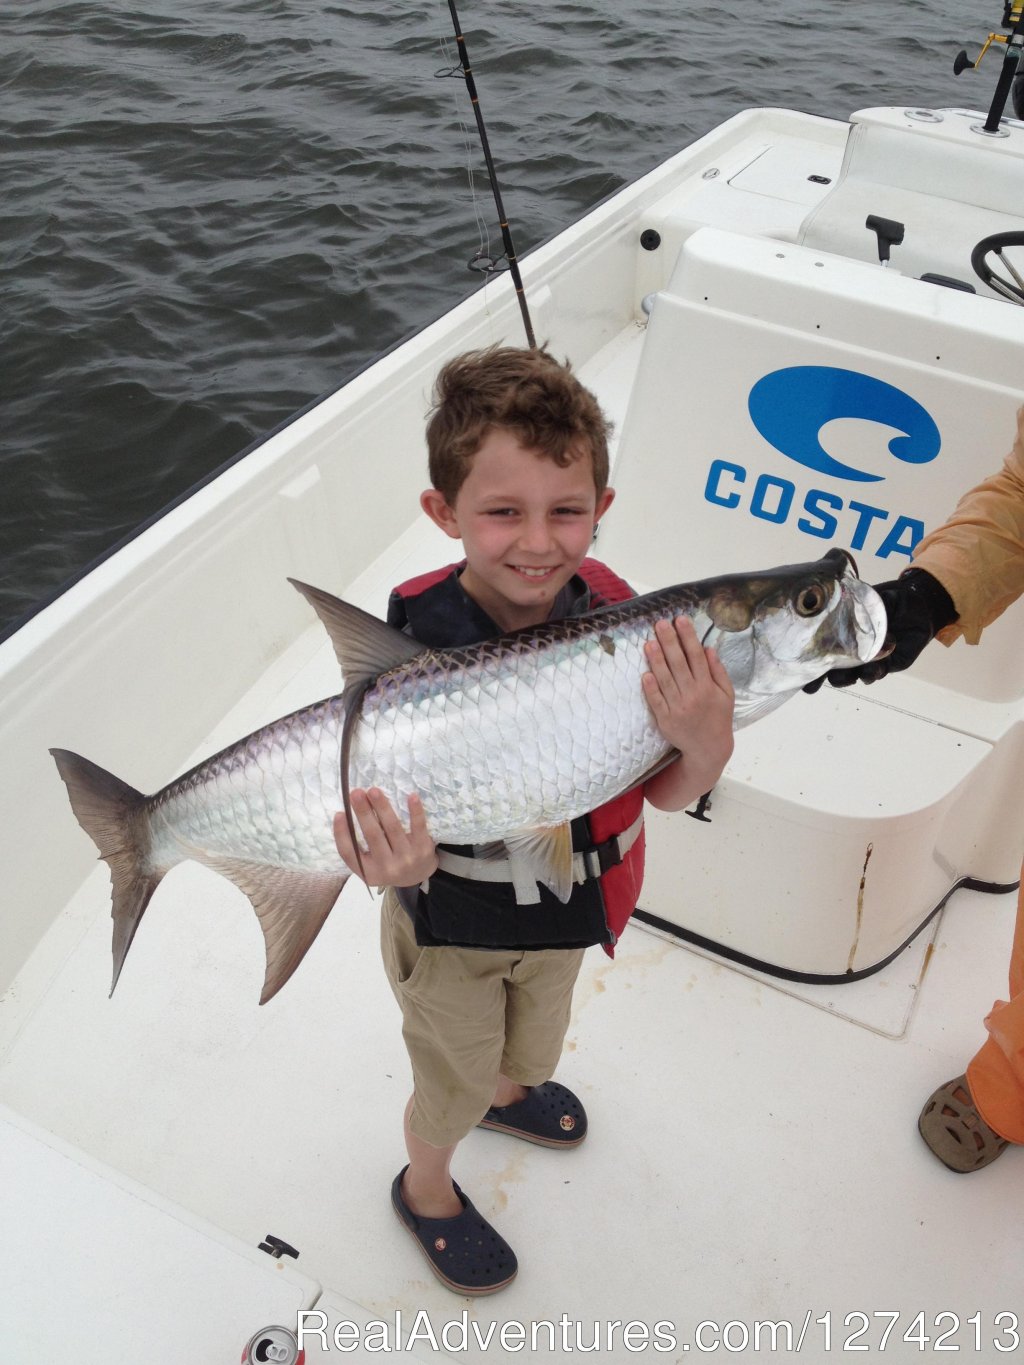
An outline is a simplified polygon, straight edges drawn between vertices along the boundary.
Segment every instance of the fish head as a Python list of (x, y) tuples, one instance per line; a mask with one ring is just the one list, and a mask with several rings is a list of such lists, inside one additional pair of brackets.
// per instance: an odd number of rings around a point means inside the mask
[(753, 576), (722, 580), (708, 598), (707, 611), (711, 624), (704, 642), (715, 647), (730, 674), (737, 694), (736, 725), (749, 723), (831, 669), (858, 666), (877, 657), (884, 647), (887, 627), (886, 611), (879, 594), (859, 577), (854, 559), (846, 550), (832, 549), (820, 561), (783, 567)]

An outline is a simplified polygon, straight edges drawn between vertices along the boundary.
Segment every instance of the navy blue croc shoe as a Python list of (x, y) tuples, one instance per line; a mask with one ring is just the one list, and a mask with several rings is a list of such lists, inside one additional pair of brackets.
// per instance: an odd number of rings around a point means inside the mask
[(557, 1082), (549, 1081), (530, 1088), (523, 1100), (499, 1108), (491, 1107), (477, 1126), (502, 1132), (537, 1144), (554, 1148), (575, 1147), (586, 1137), (588, 1127), (587, 1116), (579, 1099), (566, 1087)]
[(477, 1296), (493, 1293), (507, 1286), (516, 1276), (518, 1269), (517, 1258), (508, 1244), (482, 1216), (454, 1181), (454, 1189), (463, 1206), (463, 1212), (450, 1218), (427, 1218), (414, 1213), (407, 1205), (402, 1194), (402, 1180), (408, 1167), (404, 1167), (392, 1183), (391, 1198), (396, 1215), (415, 1239), (437, 1278), (457, 1294)]

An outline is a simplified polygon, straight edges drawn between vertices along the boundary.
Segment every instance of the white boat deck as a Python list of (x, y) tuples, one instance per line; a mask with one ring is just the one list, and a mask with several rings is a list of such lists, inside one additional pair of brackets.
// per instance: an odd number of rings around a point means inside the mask
[[(521, 1273), (509, 1290), (469, 1309), (478, 1323), (578, 1323), (585, 1344), (596, 1321), (672, 1323), (682, 1350), (699, 1323), (792, 1321), (795, 1341), (808, 1310), (811, 1356), (823, 1357), (821, 1316), (833, 1314), (833, 1342), (857, 1329), (859, 1312), (914, 1312), (980, 1314), (987, 1330), (997, 1313), (1019, 1308), (1019, 1255), (1015, 1208), (1024, 1156), (1015, 1152), (970, 1180), (949, 1174), (928, 1153), (915, 1130), (917, 1112), (933, 1085), (959, 1072), (982, 1038), (980, 1022), (1006, 972), (1014, 899), (959, 892), (929, 935), (875, 978), (843, 986), (796, 986), (757, 977), (631, 926), (612, 965), (598, 949), (587, 954), (560, 1076), (583, 1097), (592, 1132), (580, 1150), (557, 1154), (491, 1133), (471, 1134), (457, 1154), (455, 1177), (518, 1250)], [(292, 982), (268, 1007), (257, 1009), (264, 947), (250, 906), (230, 884), (191, 863), (170, 873), (146, 915), (113, 1000), (106, 999), (110, 940), (106, 868), (97, 868), (8, 995), (0, 1094), (19, 1113), (254, 1247), (270, 1231), (301, 1250), (300, 1269), (378, 1319), (426, 1310), (437, 1333), (467, 1305), (435, 1283), (389, 1207), (389, 1183), (404, 1161), (400, 1120), (410, 1084), (397, 1011), (379, 964), (375, 899), (353, 881)], [(195, 754), (197, 758), (263, 721), (335, 689), (338, 669), (317, 624), (283, 654)], [(436, 562), (446, 543), (416, 527), (366, 576), (357, 599), (378, 607), (383, 584)], [(919, 1359), (917, 1345), (889, 1341), (887, 1358)], [(460, 1358), (494, 1359), (495, 1346)]]
[[(1018, 1151), (969, 1180), (949, 1174), (929, 1154), (915, 1131), (917, 1112), (932, 1085), (959, 1071), (980, 1040), (980, 1019), (1005, 971), (1012, 924), (1012, 898), (958, 893), (943, 913), (924, 978), (816, 989), (819, 1006), (634, 927), (625, 934), (614, 964), (592, 949), (582, 973), (560, 1078), (582, 1095), (592, 1130), (581, 1150), (558, 1154), (483, 1131), (469, 1136), (457, 1156), (455, 1176), (518, 1250), (522, 1271), (509, 1291), (472, 1309), (479, 1322), (603, 1321), (674, 1322), (684, 1342), (698, 1323), (817, 1317), (886, 1310), (984, 1316), (1019, 1308)], [(176, 871), (149, 912), (113, 1001), (104, 998), (110, 957), (105, 872), (99, 871), (82, 894), (80, 941), (53, 969), (51, 989), (8, 1048), (0, 1073), (6, 1103), (254, 1247), (270, 1231), (301, 1249), (301, 1269), (377, 1316), (426, 1309), (438, 1330), (465, 1305), (434, 1282), (388, 1207), (389, 1182), (404, 1161), (400, 1118), (410, 1084), (397, 1011), (379, 965), (375, 905), (351, 885), (291, 985), (268, 1008), (256, 1009), (263, 949), (250, 908), (232, 888), (192, 866)], [(843, 1016), (872, 1012), (887, 989), (910, 1023), (895, 1039)], [(892, 1344), (886, 1354), (896, 1360), (919, 1359), (917, 1348)]]

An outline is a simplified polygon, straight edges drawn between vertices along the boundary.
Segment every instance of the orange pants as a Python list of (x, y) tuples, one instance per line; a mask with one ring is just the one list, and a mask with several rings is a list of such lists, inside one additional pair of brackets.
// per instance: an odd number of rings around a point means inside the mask
[(984, 1022), (990, 1036), (970, 1064), (966, 1074), (974, 1103), (985, 1122), (999, 1134), (1015, 1143), (1024, 1143), (1024, 880), (1018, 898), (1016, 925), (1009, 972), (1009, 1001), (996, 1001)]

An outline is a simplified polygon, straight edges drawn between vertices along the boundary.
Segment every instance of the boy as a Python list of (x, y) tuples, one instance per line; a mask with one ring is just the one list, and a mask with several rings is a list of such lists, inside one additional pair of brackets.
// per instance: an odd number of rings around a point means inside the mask
[[(609, 952), (636, 904), (642, 876), (642, 799), (663, 810), (679, 810), (713, 787), (732, 752), (733, 687), (717, 655), (701, 646), (689, 620), (659, 623), (642, 683), (657, 726), (682, 755), (638, 790), (573, 823), (574, 849), (591, 851), (598, 874), (575, 886), (567, 906), (539, 887), (540, 903), (520, 904), (513, 883), (476, 879), (473, 849), (445, 850), (433, 846), (418, 799), (409, 801), (409, 831), (379, 790), (351, 792), (351, 803), (365, 843), (361, 858), (368, 882), (388, 887), (382, 910), (382, 950), (389, 979), (402, 1011), (415, 1086), (404, 1116), (409, 1162), (392, 1185), (392, 1205), (442, 1281), (461, 1294), (491, 1293), (509, 1283), (518, 1270), (515, 1255), (451, 1180), (450, 1166), (457, 1144), (475, 1125), (485, 1126), (552, 1147), (575, 1147), (586, 1134), (587, 1118), (577, 1097), (550, 1078), (560, 1055), (583, 949), (600, 942)], [(493, 348), (458, 357), (440, 371), (427, 435), (432, 487), (421, 495), (422, 510), (448, 535), (463, 542), (465, 562), (403, 585), (392, 594), (388, 619), (428, 646), (462, 646), (632, 595), (626, 584), (586, 555), (598, 523), (615, 498), (608, 481), (607, 424), (594, 397), (547, 351)], [(334, 823), (339, 851), (350, 867), (356, 862), (344, 817)]]

